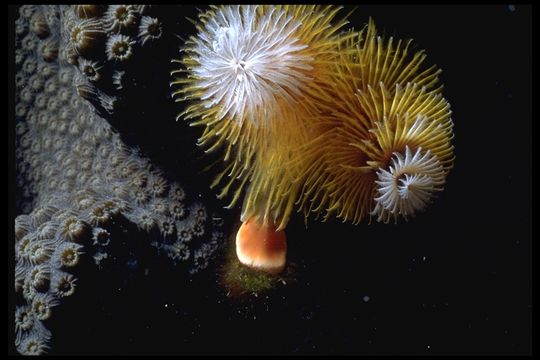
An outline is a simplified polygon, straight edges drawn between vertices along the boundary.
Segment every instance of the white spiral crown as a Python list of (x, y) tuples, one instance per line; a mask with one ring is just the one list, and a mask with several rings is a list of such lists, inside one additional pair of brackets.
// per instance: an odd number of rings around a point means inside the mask
[(398, 214), (407, 219), (408, 215), (413, 217), (417, 211), (423, 210), (431, 201), (437, 192), (442, 191), (445, 180), (445, 173), (443, 167), (435, 156), (429, 150), (423, 154), (420, 146), (413, 155), (410, 148), (406, 145), (405, 155), (395, 152), (388, 170), (380, 168), (378, 172), (377, 190), (378, 196), (374, 198), (376, 205), (370, 215), (377, 215), (377, 221), (388, 222), (393, 216), (397, 222)]
[(311, 80), (302, 73), (313, 68), (310, 64), (313, 59), (298, 52), (308, 46), (300, 43), (293, 35), (301, 23), (294, 20), (282, 10), (272, 9), (262, 15), (257, 11), (257, 6), (229, 6), (218, 9), (214, 17), (210, 18), (195, 47), (199, 64), (193, 71), (201, 80), (198, 85), (205, 90), (201, 100), (207, 100), (207, 107), (221, 105), (220, 118), (227, 116), (240, 122), (244, 119), (255, 122), (265, 118), (267, 114), (265, 109), (273, 109), (278, 97), (282, 97), (287, 101), (292, 101), (290, 93), (300, 93), (301, 86)]

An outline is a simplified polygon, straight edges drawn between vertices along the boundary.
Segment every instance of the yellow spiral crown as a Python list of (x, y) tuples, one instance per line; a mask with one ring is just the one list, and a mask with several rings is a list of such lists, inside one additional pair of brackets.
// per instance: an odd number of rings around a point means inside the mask
[[(317, 119), (314, 124), (319, 134), (301, 148), (288, 166), (301, 166), (305, 170), (301, 176), (304, 183), (299, 204), (306, 217), (311, 213), (320, 214), (324, 212), (324, 220), (333, 214), (347, 222), (359, 223), (367, 214), (376, 215), (379, 221), (388, 222), (390, 218), (413, 216), (415, 211), (403, 212), (409, 206), (407, 197), (384, 202), (388, 189), (381, 185), (380, 172), (389, 171), (397, 157), (405, 156), (407, 148), (414, 152), (424, 148), (441, 166), (443, 182), (453, 163), (453, 146), (449, 143), (453, 136), (450, 106), (441, 94), (442, 87), (433, 88), (437, 85), (439, 71), (435, 66), (420, 70), (426, 56), (421, 50), (410, 58), (409, 51), (411, 41), (394, 41), (393, 37), (386, 41), (376, 34), (376, 27), (371, 19), (366, 28), (354, 39), (349, 39), (349, 47), (355, 48), (354, 52), (344, 51), (336, 64), (335, 77), (332, 85), (332, 102), (326, 103), (321, 99), (320, 107), (325, 109), (325, 115)], [(430, 195), (423, 196), (422, 206), (417, 206), (419, 211), (432, 198), (433, 193), (442, 190), (441, 176), (437, 176), (438, 181), (421, 189)], [(393, 181), (397, 183), (406, 178), (411, 180), (416, 173), (410, 168), (401, 172)], [(403, 207), (389, 207), (388, 203), (404, 203)], [(412, 182), (408, 184), (411, 189), (415, 186)]]

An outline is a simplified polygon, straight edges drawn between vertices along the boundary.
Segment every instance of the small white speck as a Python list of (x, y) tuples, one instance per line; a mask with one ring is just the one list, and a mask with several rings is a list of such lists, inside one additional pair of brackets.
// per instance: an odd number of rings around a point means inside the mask
[(510, 12), (514, 12), (516, 9), (516, 7), (514, 5), (510, 4), (509, 6), (508, 4), (508, 9)]
[(427, 345), (427, 349), (430, 349), (431, 348), (430, 345)]
[(367, 303), (368, 302), (370, 301), (370, 297), (366, 295), (366, 296), (363, 297), (363, 301)]
[(167, 308), (168, 306), (168, 304), (165, 304), (164, 307)]
[(427, 257), (426, 259), (426, 256), (423, 256), (422, 259), (424, 261), (426, 261)]

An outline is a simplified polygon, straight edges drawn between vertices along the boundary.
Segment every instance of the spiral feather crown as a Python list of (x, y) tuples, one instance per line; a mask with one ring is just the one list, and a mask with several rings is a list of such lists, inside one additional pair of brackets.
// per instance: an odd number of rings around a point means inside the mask
[[(422, 50), (410, 55), (411, 41), (394, 41), (393, 37), (386, 41), (379, 36), (371, 19), (366, 28), (355, 38), (348, 39), (348, 46), (356, 50), (342, 53), (335, 65), (335, 76), (330, 84), (332, 102), (326, 103), (322, 98), (319, 104), (325, 110), (326, 116), (318, 118), (312, 123), (317, 135), (302, 147), (287, 166), (305, 169), (299, 177), (304, 180), (298, 203), (307, 218), (310, 214), (323, 215), (325, 220), (334, 215), (346, 221), (358, 223), (365, 217), (375, 215), (377, 220), (387, 222), (400, 216), (411, 217), (424, 208), (441, 189), (442, 183), (453, 163), (452, 128), (450, 105), (441, 95), (442, 86), (437, 86), (440, 70), (433, 66), (422, 70), (426, 56)], [(410, 186), (401, 190), (403, 196), (398, 199), (393, 196), (399, 193), (399, 183), (394, 191), (386, 195), (386, 187), (381, 187), (380, 182), (388, 179), (385, 174), (392, 173), (401, 162), (393, 163), (395, 159), (407, 158), (407, 151), (417, 154), (422, 149), (441, 166), (438, 175), (429, 181), (435, 186), (430, 189), (418, 186), (434, 173), (403, 172), (403, 181)], [(430, 195), (420, 195), (421, 190)]]
[(414, 216), (417, 211), (422, 211), (432, 199), (436, 192), (442, 191), (445, 180), (444, 170), (437, 157), (432, 155), (430, 151), (423, 153), (421, 147), (418, 147), (414, 155), (407, 144), (405, 151), (405, 155), (395, 152), (388, 170), (380, 168), (377, 174), (376, 189), (378, 196), (374, 198), (376, 204), (370, 215), (376, 215), (378, 221), (387, 221), (392, 217), (396, 219), (400, 215), (404, 217)]
[(256, 6), (224, 8), (217, 17), (211, 18), (205, 26), (204, 36), (197, 42), (193, 50), (198, 56), (194, 59), (201, 64), (192, 71), (200, 79), (195, 85), (204, 91), (200, 99), (205, 102), (204, 106), (208, 108), (219, 105), (219, 111), (215, 118), (219, 120), (225, 117), (241, 122), (245, 120), (255, 123), (266, 120), (273, 115), (280, 116), (280, 102), (284, 102), (288, 105), (294, 105), (294, 100), (289, 93), (301, 96), (301, 90), (310, 79), (308, 72), (314, 68), (310, 65), (314, 58), (301, 51), (309, 46), (299, 43), (299, 39), (293, 35), (301, 24), (284, 11), (272, 8), (263, 14), (258, 15)]

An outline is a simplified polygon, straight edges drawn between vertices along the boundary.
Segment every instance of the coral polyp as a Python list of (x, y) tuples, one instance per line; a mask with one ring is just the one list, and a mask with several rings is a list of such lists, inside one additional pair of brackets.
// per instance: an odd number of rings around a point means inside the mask
[(87, 19), (80, 21), (73, 20), (72, 23), (68, 23), (69, 28), (69, 39), (75, 50), (79, 54), (83, 54), (87, 53), (96, 46), (96, 42), (106, 33), (102, 30), (102, 25), (99, 21)]
[(134, 42), (130, 37), (123, 35), (113, 35), (107, 40), (106, 47), (106, 52), (108, 60), (124, 61), (129, 59), (132, 55), (132, 49)]
[(105, 12), (103, 21), (108, 31), (115, 32), (120, 32), (120, 30), (136, 26), (138, 14), (134, 5), (111, 5), (107, 11)]
[(148, 16), (143, 16), (141, 19), (141, 23), (139, 29), (138, 36), (143, 46), (148, 42), (152, 42), (158, 39), (162, 36), (162, 25), (157, 18), (153, 18)]

